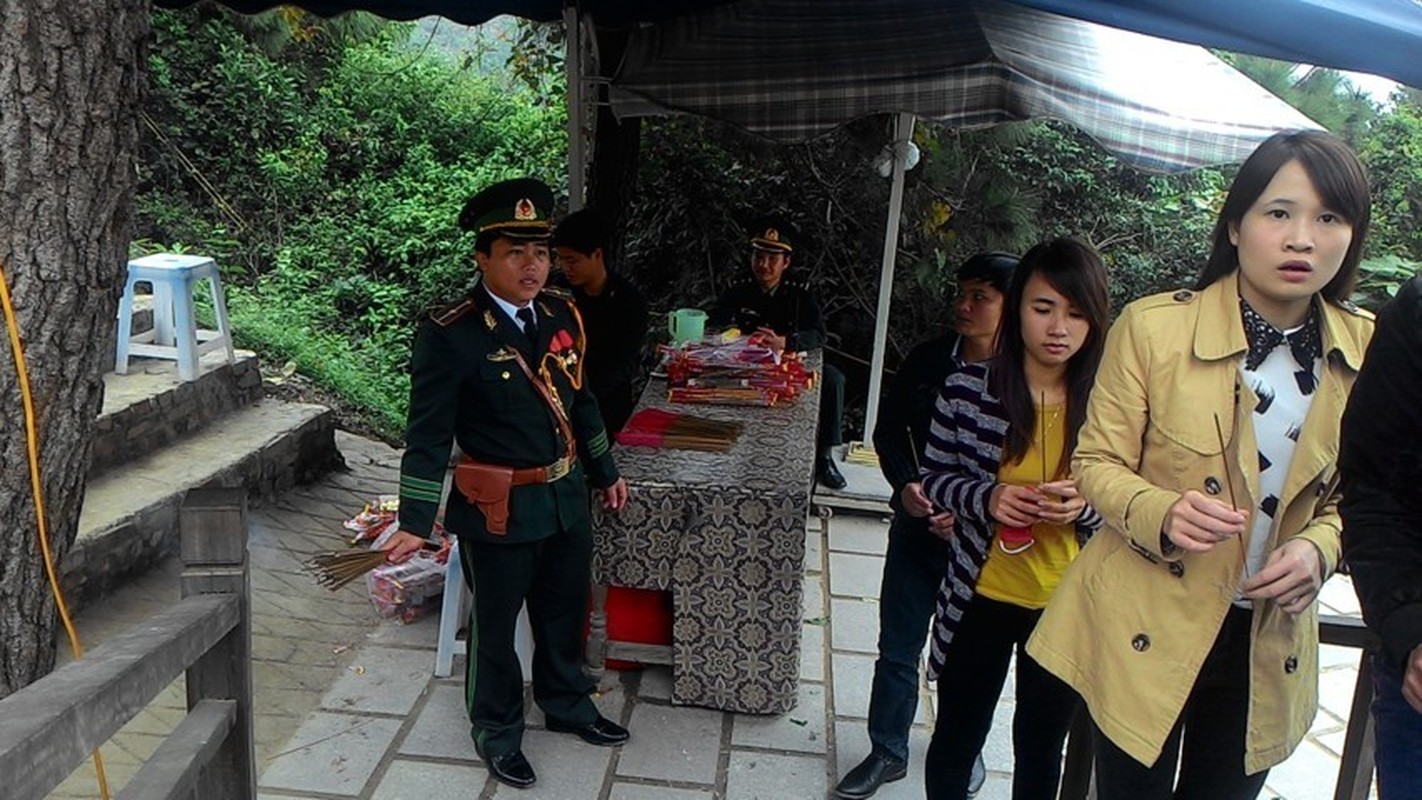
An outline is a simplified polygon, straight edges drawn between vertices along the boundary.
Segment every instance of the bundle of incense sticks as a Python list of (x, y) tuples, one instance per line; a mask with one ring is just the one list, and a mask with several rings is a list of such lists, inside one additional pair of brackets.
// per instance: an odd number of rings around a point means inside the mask
[(302, 563), (303, 568), (314, 576), (318, 584), (334, 591), (339, 589), (373, 569), (386, 563), (386, 552), (382, 550), (350, 550), (315, 553)]
[(618, 441), (624, 445), (660, 447), (716, 452), (726, 452), (731, 448), (743, 429), (743, 424), (737, 421), (723, 421), (679, 414), (658, 409), (644, 409), (636, 414), (617, 435)]
[(668, 401), (675, 403), (693, 403), (727, 405), (738, 405), (768, 407), (776, 405), (780, 398), (780, 394), (774, 390), (752, 387), (701, 387), (673, 386), (668, 389)]

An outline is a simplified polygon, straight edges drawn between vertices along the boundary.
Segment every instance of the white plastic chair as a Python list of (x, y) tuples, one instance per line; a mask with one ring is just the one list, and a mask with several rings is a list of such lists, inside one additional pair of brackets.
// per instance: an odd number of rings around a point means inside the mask
[[(452, 673), (454, 655), (461, 654), (468, 656), (467, 642), (457, 639), (457, 633), (461, 625), (469, 619), (472, 602), (472, 593), (465, 581), (460, 563), (459, 545), (456, 539), (450, 551), (445, 577), (445, 586), (439, 626), (434, 673), (435, 677), (447, 677)], [(515, 647), (525, 681), (529, 679), (532, 666), (533, 638), (526, 605), (521, 610), (516, 624)]]

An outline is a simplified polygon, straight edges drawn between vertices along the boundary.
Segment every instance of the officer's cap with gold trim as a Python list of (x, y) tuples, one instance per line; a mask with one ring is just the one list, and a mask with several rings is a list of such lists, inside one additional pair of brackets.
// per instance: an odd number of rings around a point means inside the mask
[(795, 233), (787, 221), (782, 218), (773, 216), (767, 216), (755, 220), (751, 227), (751, 244), (753, 248), (760, 250), (790, 254), (794, 252)]
[(552, 190), (542, 182), (529, 177), (499, 182), (487, 187), (468, 199), (461, 212), (458, 221), (460, 228), (478, 233), (528, 240), (547, 240), (551, 233), (551, 218), (554, 202)]

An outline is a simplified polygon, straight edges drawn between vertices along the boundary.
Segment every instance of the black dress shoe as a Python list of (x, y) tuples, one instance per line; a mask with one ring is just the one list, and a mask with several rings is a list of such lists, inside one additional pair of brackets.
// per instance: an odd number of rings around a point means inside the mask
[(905, 777), (907, 773), (906, 763), (884, 753), (872, 752), (867, 758), (854, 768), (840, 781), (835, 790), (836, 796), (842, 800), (860, 800), (871, 797), (883, 784), (899, 780)]
[(970, 778), (967, 795), (970, 798), (977, 796), (985, 783), (986, 775), (985, 765), (980, 752), (976, 758), (970, 774)]
[(818, 458), (816, 464), (816, 476), (818, 481), (831, 489), (839, 490), (845, 488), (847, 483), (835, 464), (833, 458), (828, 452)]
[(521, 789), (531, 787), (536, 781), (536, 776), (531, 765), (521, 751), (517, 750), (510, 753), (501, 754), (485, 758), (489, 773), (500, 782), (513, 787)]
[(588, 743), (599, 746), (613, 746), (622, 744), (629, 739), (629, 732), (619, 725), (599, 715), (592, 721), (582, 725), (567, 723), (550, 717), (545, 721), (548, 731), (575, 734)]

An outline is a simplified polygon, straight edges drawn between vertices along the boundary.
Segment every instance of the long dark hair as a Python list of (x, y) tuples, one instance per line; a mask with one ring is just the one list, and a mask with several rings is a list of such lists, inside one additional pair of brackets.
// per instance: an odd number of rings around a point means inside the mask
[(1104, 340), (1110, 320), (1110, 306), (1107, 275), (1102, 259), (1092, 247), (1073, 238), (1061, 237), (1036, 245), (1023, 256), (1006, 295), (997, 340), (998, 349), (989, 369), (989, 389), (1001, 402), (1006, 413), (1008, 425), (1002, 458), (1004, 464), (1019, 463), (1030, 448), (1036, 424), (1036, 408), (1025, 375), (1025, 344), (1022, 333), (1021, 312), (1026, 285), (1033, 274), (1039, 274), (1084, 314), (1090, 326), (1086, 339), (1067, 364), (1067, 424), (1064, 450), (1053, 477), (1060, 477), (1065, 473), (1077, 441), (1077, 434), (1085, 419), (1087, 401), (1104, 348)]
[(1368, 181), (1365, 170), (1349, 146), (1334, 135), (1321, 131), (1308, 130), (1275, 134), (1261, 144), (1242, 165), (1231, 186), (1212, 233), (1212, 249), (1208, 260), (1193, 288), (1202, 290), (1238, 269), (1237, 247), (1230, 242), (1230, 227), (1238, 227), (1245, 213), (1257, 201), (1280, 168), (1291, 161), (1298, 160), (1326, 206), (1344, 218), (1352, 227), (1352, 237), (1338, 273), (1319, 292), (1329, 302), (1345, 301), (1355, 289), (1363, 246), (1370, 226), (1370, 202)]

